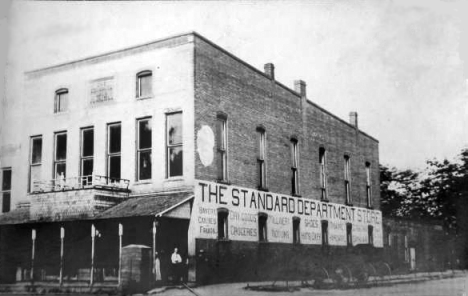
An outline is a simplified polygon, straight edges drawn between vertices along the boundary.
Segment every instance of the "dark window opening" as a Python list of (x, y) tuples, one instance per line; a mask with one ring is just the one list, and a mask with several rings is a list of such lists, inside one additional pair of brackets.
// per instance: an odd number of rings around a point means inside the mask
[(267, 240), (267, 220), (268, 216), (266, 214), (262, 213), (260, 213), (258, 219), (259, 238), (259, 241), (262, 242), (266, 242)]
[(346, 225), (346, 232), (347, 246), (352, 246), (352, 225), (353, 224), (349, 223), (347, 224)]
[(54, 165), (54, 178), (57, 179), (62, 179), (66, 178), (66, 169), (67, 147), (67, 134), (66, 132), (62, 132), (60, 133), (56, 133), (55, 136), (55, 142)]
[(167, 152), (167, 177), (183, 176), (183, 151), (182, 118), (182, 112), (177, 113), (167, 114), (166, 117), (166, 122)]
[(217, 119), (217, 143), (218, 165), (218, 180), (223, 181), (228, 181), (227, 156), (228, 155), (227, 148), (227, 117), (223, 115), (223, 116), (219, 115)]
[(42, 136), (38, 136), (36, 137), (32, 137), (30, 146), (31, 152), (30, 159), (30, 163), (29, 180), (30, 180), (28, 188), (28, 192), (35, 190), (35, 182), (40, 180), (41, 178), (42, 151)]
[(298, 143), (297, 139), (291, 139), (291, 146), (292, 162), (292, 166), (291, 168), (292, 172), (291, 181), (292, 193), (293, 195), (297, 195), (299, 194), (298, 173)]
[(2, 212), (8, 212), (10, 211), (11, 203), (11, 190), (12, 170), (10, 169), (3, 169), (2, 172), (2, 183), (1, 187), (2, 203)]
[(344, 158), (344, 182), (345, 196), (345, 200), (346, 204), (351, 204), (350, 184), (350, 157), (347, 155), (345, 155)]
[(228, 237), (228, 215), (229, 213), (227, 209), (219, 209), (218, 212), (218, 239), (227, 239)]
[(321, 199), (324, 200), (328, 200), (327, 184), (326, 167), (326, 150), (322, 147), (320, 148), (319, 149), (319, 154), (320, 174), (320, 179), (321, 195)]
[(108, 141), (107, 162), (107, 174), (111, 181), (121, 178), (121, 123), (117, 123), (113, 124), (108, 124)]
[(328, 238), (328, 221), (323, 221), (321, 222), (322, 232), (322, 245), (324, 246), (328, 246), (329, 243)]
[(372, 200), (371, 181), (371, 164), (368, 162), (366, 162), (366, 195), (367, 205), (368, 207), (372, 207)]
[(369, 245), (373, 245), (374, 244), (373, 239), (373, 226), (370, 226), (369, 224), (368, 229), (368, 241)]
[(143, 71), (137, 74), (136, 95), (138, 98), (143, 97), (148, 97), (152, 95), (152, 72), (148, 70), (147, 71)]
[(258, 136), (258, 154), (257, 158), (258, 172), (258, 188), (261, 189), (265, 189), (267, 188), (266, 181), (266, 164), (265, 160), (266, 150), (266, 137), (265, 130), (261, 128), (257, 128)]
[(90, 176), (93, 174), (94, 156), (94, 128), (85, 128), (81, 130), (81, 165), (80, 172), (81, 176)]
[(137, 180), (144, 180), (151, 179), (152, 161), (151, 162), (152, 148), (152, 121), (150, 118), (138, 120), (137, 125), (138, 129), (137, 136), (138, 134), (137, 143), (137, 159), (138, 165), (137, 170)]
[(293, 243), (295, 244), (299, 244), (300, 242), (300, 218), (296, 217), (294, 217), (293, 220)]

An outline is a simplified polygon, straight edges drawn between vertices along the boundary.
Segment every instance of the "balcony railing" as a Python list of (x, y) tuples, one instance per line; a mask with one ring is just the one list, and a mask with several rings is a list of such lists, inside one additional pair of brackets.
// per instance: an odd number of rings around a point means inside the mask
[(65, 178), (61, 178), (49, 180), (38, 180), (33, 182), (32, 193), (61, 191), (94, 188), (114, 189), (119, 190), (128, 190), (129, 185), (130, 181), (126, 179), (120, 179), (97, 175), (89, 175), (85, 176), (82, 176)]

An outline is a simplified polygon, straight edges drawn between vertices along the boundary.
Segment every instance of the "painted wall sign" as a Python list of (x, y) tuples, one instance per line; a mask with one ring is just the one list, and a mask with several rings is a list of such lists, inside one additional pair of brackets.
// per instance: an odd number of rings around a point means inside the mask
[(205, 181), (196, 181), (195, 198), (190, 227), (194, 237), (217, 239), (218, 209), (223, 208), (229, 210), (228, 223), (228, 238), (232, 240), (258, 241), (258, 213), (262, 212), (268, 214), (267, 225), (267, 238), (270, 242), (293, 243), (292, 231), (293, 217), (300, 218), (300, 242), (304, 244), (322, 244), (322, 231), (321, 221), (328, 220), (328, 240), (330, 245), (346, 246), (347, 242), (346, 235), (346, 224), (352, 224), (352, 239), (354, 245), (368, 243), (368, 230), (371, 225), (373, 229), (374, 246), (383, 248), (382, 229), (382, 216), (380, 211), (337, 204), (273, 193)]
[(93, 104), (102, 103), (108, 101), (112, 101), (113, 99), (113, 77), (108, 77), (106, 78), (98, 79), (90, 82), (90, 103)]

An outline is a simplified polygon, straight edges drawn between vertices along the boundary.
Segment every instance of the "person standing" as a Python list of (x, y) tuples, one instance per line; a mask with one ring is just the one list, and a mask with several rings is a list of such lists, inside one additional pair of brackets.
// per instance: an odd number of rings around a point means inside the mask
[(180, 280), (180, 271), (181, 267), (182, 259), (179, 253), (178, 252), (178, 248), (175, 248), (174, 251), (171, 256), (172, 269), (173, 281), (174, 284), (178, 284)]

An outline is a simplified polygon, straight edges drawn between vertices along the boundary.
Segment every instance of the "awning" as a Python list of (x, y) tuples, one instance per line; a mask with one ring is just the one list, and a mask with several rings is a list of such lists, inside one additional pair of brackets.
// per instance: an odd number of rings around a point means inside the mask
[[(95, 219), (106, 219), (145, 216), (165, 216), (177, 218), (190, 218), (190, 208), (187, 207), (189, 202), (193, 199), (194, 195), (190, 192), (178, 192), (176, 193), (166, 193), (147, 195), (146, 196), (132, 197), (113, 207), (95, 216)], [(187, 214), (187, 209), (189, 210)]]

